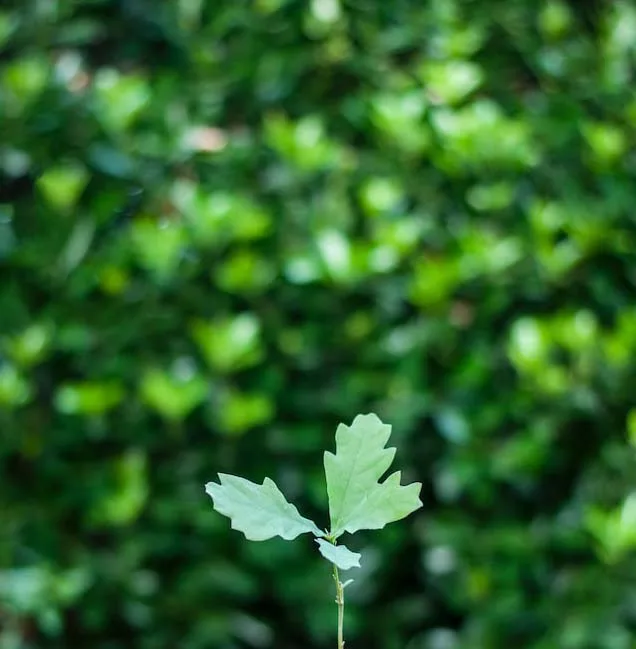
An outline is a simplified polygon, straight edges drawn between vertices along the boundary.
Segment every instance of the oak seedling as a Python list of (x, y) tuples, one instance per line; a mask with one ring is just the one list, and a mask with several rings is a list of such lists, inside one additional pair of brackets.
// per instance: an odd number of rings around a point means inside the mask
[(291, 541), (304, 532), (313, 534), (323, 557), (333, 564), (333, 575), (336, 587), (336, 602), (338, 606), (338, 649), (343, 649), (344, 589), (354, 580), (340, 581), (339, 572), (360, 566), (360, 554), (352, 551), (337, 541), (346, 532), (352, 534), (363, 529), (381, 529), (388, 523), (402, 519), (422, 506), (419, 496), (422, 483), (414, 483), (404, 486), (400, 484), (401, 471), (393, 472), (383, 483), (379, 481), (392, 463), (396, 448), (385, 448), (391, 432), (391, 426), (384, 423), (373, 413), (356, 416), (351, 425), (340, 424), (335, 433), (336, 453), (324, 452), (324, 464), (329, 506), (330, 530), (321, 531), (314, 522), (302, 516), (294, 505), (289, 503), (273, 481), (266, 477), (262, 485), (229, 474), (219, 474), (220, 483), (208, 482), (204, 489), (212, 497), (214, 509), (230, 518), (232, 528), (242, 532), (248, 540), (261, 541), (278, 536)]

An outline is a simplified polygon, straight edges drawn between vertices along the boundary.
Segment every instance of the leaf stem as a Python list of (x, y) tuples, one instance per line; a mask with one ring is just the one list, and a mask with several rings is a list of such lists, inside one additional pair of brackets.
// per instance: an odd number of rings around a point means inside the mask
[[(344, 588), (339, 579), (338, 567), (333, 563), (333, 575), (336, 586), (336, 603), (338, 607), (338, 649), (344, 649), (343, 627), (344, 625)], [(336, 539), (331, 538), (332, 543), (336, 546)]]
[(343, 629), (344, 619), (344, 591), (343, 586), (339, 579), (337, 566), (334, 563), (333, 568), (333, 573), (336, 586), (336, 602), (338, 606), (338, 649), (344, 649)]

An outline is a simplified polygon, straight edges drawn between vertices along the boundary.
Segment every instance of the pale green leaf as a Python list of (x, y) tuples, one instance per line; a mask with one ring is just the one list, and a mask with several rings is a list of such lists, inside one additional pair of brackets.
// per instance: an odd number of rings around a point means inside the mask
[(247, 539), (257, 541), (269, 539), (278, 536), (290, 541), (303, 533), (310, 532), (317, 536), (324, 536), (319, 528), (310, 520), (301, 516), (295, 506), (289, 503), (272, 480), (266, 477), (261, 486), (243, 478), (226, 474), (219, 474), (220, 484), (212, 482), (206, 483), (205, 491), (212, 497), (215, 510), (231, 519), (231, 527), (242, 532)]
[(400, 485), (401, 472), (397, 471), (389, 476), (382, 484), (377, 485), (369, 492), (368, 497), (361, 501), (358, 506), (351, 510), (344, 525), (344, 530), (352, 533), (361, 529), (381, 529), (388, 523), (402, 519), (417, 509), (422, 506), (419, 497), (422, 483), (414, 483), (404, 486)]
[(320, 553), (328, 560), (336, 565), (340, 570), (347, 570), (353, 567), (361, 567), (359, 562), (361, 555), (350, 550), (345, 545), (335, 545), (324, 539), (319, 538), (315, 540), (318, 544)]
[(384, 448), (392, 428), (384, 423), (374, 414), (357, 415), (350, 427), (340, 424), (336, 432), (336, 454), (325, 452), (324, 459), (331, 523), (331, 534), (336, 538), (345, 531), (353, 533), (361, 529), (380, 529), (388, 523), (401, 519), (422, 506), (419, 497), (421, 482), (405, 486), (400, 486), (400, 472), (393, 473), (383, 484), (378, 482), (393, 461), (395, 448)]

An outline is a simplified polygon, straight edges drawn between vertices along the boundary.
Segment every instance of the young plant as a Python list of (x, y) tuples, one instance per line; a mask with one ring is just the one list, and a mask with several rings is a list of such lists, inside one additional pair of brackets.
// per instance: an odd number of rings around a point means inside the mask
[(303, 533), (313, 533), (321, 555), (332, 563), (338, 609), (338, 649), (343, 649), (344, 589), (354, 580), (340, 581), (339, 571), (359, 566), (360, 554), (336, 543), (345, 531), (351, 534), (364, 529), (381, 529), (388, 523), (404, 518), (423, 505), (418, 498), (422, 483), (415, 483), (405, 486), (400, 485), (401, 471), (394, 472), (383, 483), (378, 482), (394, 460), (395, 448), (385, 448), (392, 426), (384, 424), (374, 413), (356, 416), (351, 426), (340, 424), (335, 435), (336, 453), (325, 452), (324, 461), (329, 507), (330, 529), (322, 531), (310, 520), (300, 515), (295, 506), (289, 503), (273, 481), (266, 477), (261, 485), (229, 474), (219, 474), (220, 484), (208, 482), (204, 490), (212, 497), (215, 510), (231, 519), (231, 527), (242, 532), (248, 540), (261, 541), (277, 536), (290, 541)]

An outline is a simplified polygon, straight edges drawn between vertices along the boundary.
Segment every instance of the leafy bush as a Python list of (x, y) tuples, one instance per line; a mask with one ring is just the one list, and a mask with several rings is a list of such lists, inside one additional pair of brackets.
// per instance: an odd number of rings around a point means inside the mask
[(317, 454), (338, 422), (372, 410), (393, 427), (406, 482), (422, 481), (424, 510), (352, 547), (369, 557), (350, 589), (348, 645), (387, 649), (493, 648), (629, 649), (633, 630), (634, 495), (636, 307), (634, 187), (636, 11), (630, 2), (398, 0), (389, 3), (354, 0), (156, 1), (144, 0), (15, 0), (0, 7), (0, 505), (0, 637), (3, 647), (164, 648), (329, 646), (333, 624), (329, 576), (315, 563), (312, 542), (241, 544), (210, 509), (201, 485), (218, 471), (274, 481), (310, 518), (327, 504)]

